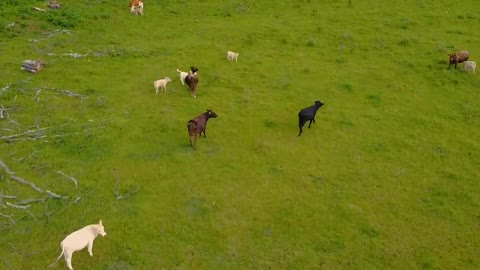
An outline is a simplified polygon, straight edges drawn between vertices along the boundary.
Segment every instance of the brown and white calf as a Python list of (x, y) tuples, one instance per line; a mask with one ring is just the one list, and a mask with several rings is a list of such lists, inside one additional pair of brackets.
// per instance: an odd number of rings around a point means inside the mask
[[(206, 133), (205, 133), (208, 120), (211, 118), (216, 118), (217, 114), (210, 109), (207, 109), (207, 111), (201, 114), (195, 118), (189, 121), (187, 124), (188, 131), (192, 148), (195, 149), (195, 146), (197, 135), (202, 133), (202, 131), (205, 139), (206, 137)], [(192, 140), (193, 137), (193, 142)]]
[(459, 63), (462, 63), (468, 60), (468, 59), (470, 55), (468, 51), (464, 50), (462, 51), (461, 51), (449, 54), (449, 65), (448, 69), (450, 68), (453, 63), (455, 67), (456, 70), (458, 62)]
[(138, 7), (140, 8), (141, 12), (142, 15), (143, 13), (144, 1), (142, 0), (130, 0), (129, 6), (132, 14), (133, 13), (134, 13), (135, 8)]
[(188, 86), (190, 91), (191, 91), (191, 95), (195, 98), (196, 98), (196, 90), (198, 82), (197, 74), (198, 70), (198, 68), (194, 66), (192, 66), (190, 67), (191, 71), (187, 75), (185, 78), (185, 82)]
[[(185, 83), (185, 78), (186, 78), (188, 74), (192, 72), (191, 70), (189, 73), (188, 73), (180, 70), (177, 67), (177, 72), (179, 73), (181, 82), (183, 86)], [(194, 74), (195, 75), (197, 75), (196, 71)]]
[(88, 251), (91, 257), (93, 255), (92, 250), (93, 246), (93, 242), (98, 235), (106, 236), (107, 235), (102, 224), (102, 220), (100, 220), (98, 224), (92, 224), (84, 227), (72, 233), (65, 238), (61, 243), (61, 247), (62, 251), (60, 255), (57, 259), (57, 261), (64, 255), (67, 265), (70, 270), (74, 270), (73, 269), (71, 262), (73, 252), (81, 250), (88, 246)]

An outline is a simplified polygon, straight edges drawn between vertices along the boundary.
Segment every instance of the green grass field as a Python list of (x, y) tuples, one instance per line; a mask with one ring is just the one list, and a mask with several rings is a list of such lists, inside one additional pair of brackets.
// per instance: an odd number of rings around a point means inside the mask
[[(480, 269), (480, 170), (480, 75), (448, 67), (448, 52), (469, 49), (472, 61), (480, 60), (479, 1), (416, 0), (268, 1), (213, 0), (205, 1), (146, 1), (144, 17), (130, 15), (127, 1), (101, 0), (62, 0), (60, 10), (48, 10), (45, 1), (21, 0), (0, 1), (0, 111), (0, 159), (5, 165), (0, 168), (0, 269), (46, 269), (60, 253), (60, 242), (71, 232), (102, 219), (108, 236), (95, 239), (92, 258), (86, 250), (74, 253), (72, 265), (78, 269)], [(210, 107), (219, 115), (208, 122), (207, 138), (198, 138), (196, 151), (190, 147), (186, 123)], [(318, 111), (315, 124), (298, 138), (298, 111), (320, 99), (326, 104)], [(186, 71), (191, 64), (199, 67), (197, 99), (193, 99), (180, 81), (176, 68)], [(19, 69), (25, 59), (45, 59), (46, 68), (35, 75)], [(153, 81), (167, 76), (174, 80), (155, 96)], [(239, 51), (238, 63), (226, 61), (226, 50)], [(16, 181), (15, 176), (35, 184), (43, 193)], [(63, 258), (53, 269), (67, 269)], [(46, 193), (46, 189), (63, 197), (55, 198)], [(33, 10), (33, 6), (47, 9), (45, 13)], [(77, 188), (67, 175), (79, 181)]]

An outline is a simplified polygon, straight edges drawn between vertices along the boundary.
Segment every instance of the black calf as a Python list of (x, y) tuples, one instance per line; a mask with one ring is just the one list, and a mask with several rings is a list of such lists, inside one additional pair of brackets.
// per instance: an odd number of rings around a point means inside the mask
[(298, 113), (299, 119), (299, 128), (300, 130), (298, 136), (302, 135), (303, 130), (302, 129), (306, 122), (310, 121), (308, 128), (312, 127), (311, 126), (312, 120), (314, 124), (315, 122), (315, 117), (317, 110), (325, 104), (318, 100), (316, 100), (314, 105), (311, 106), (303, 109)]

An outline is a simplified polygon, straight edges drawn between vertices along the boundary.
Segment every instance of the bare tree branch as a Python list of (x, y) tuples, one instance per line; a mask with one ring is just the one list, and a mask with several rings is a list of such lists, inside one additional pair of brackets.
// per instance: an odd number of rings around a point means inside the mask
[(117, 200), (125, 199), (137, 193), (141, 188), (142, 187), (137, 187), (136, 189), (129, 191), (128, 192), (123, 194), (119, 192), (118, 188), (119, 180), (118, 174), (117, 174), (115, 169), (112, 170), (112, 171), (115, 175), (117, 180), (116, 180), (113, 191)]
[(13, 208), (22, 209), (27, 209), (31, 206), (29, 205), (18, 205), (7, 202), (6, 201), (6, 205), (7, 205)]
[(72, 31), (64, 29), (56, 29), (55, 31), (48, 33), (46, 33), (46, 38), (40, 39), (31, 39), (28, 41), (33, 42), (38, 42), (46, 40), (51, 38), (57, 35), (62, 34), (71, 34)]
[(0, 212), (0, 216), (7, 218), (11, 221), (14, 226), (16, 223), (14, 219), (13, 220), (12, 216), (5, 215), (1, 213)]
[(45, 199), (47, 198), (30, 198), (32, 199), (27, 199), (22, 201), (18, 201), (17, 203), (18, 205), (27, 204), (35, 202), (45, 202)]
[(64, 199), (68, 197), (63, 197), (49, 190), (44, 191), (33, 183), (34, 182), (29, 182), (15, 175), (14, 172), (11, 171), (1, 159), (0, 161), (0, 166), (4, 168), (7, 173), (8, 175), (9, 173), (10, 178), (22, 184), (30, 186), (33, 189), (40, 193), (45, 193), (55, 198)]
[(49, 190), (46, 190), (45, 193), (46, 193), (52, 197), (59, 199), (65, 199), (69, 197), (64, 196), (66, 197), (62, 197), (62, 196), (55, 193)]
[(2, 257), (1, 259), (2, 259), (4, 263), (7, 268), (7, 270), (11, 270), (12, 269), (10, 264), (7, 259), (6, 259)]
[(60, 171), (57, 171), (57, 173), (62, 175), (66, 177), (72, 181), (74, 182), (75, 186), (76, 188), (78, 184), (76, 179), (74, 177), (67, 175), (64, 173)]
[(44, 193), (44, 191), (33, 183), (31, 182), (29, 182), (15, 175), (11, 174), (10, 173), (10, 178), (22, 184), (30, 186), (30, 187), (38, 192), (43, 193)]
[(7, 84), (3, 87), (0, 89), (0, 94), (3, 92), (7, 91), (11, 86), (11, 83), (10, 83), (8, 84)]
[(0, 166), (3, 167), (6, 172), (7, 173), (11, 175), (12, 174), (14, 174), (14, 172), (10, 171), (10, 170), (5, 163), (1, 160), (0, 161)]
[(29, 135), (29, 136), (36, 135), (38, 136), (39, 133), (43, 134), (43, 130), (44, 131), (50, 128), (51, 127), (43, 127), (45, 128), (40, 128), (32, 130), (26, 130), (25, 132), (18, 134), (8, 135), (0, 137), (0, 139), (5, 140), (9, 140), (14, 139), (18, 137)]
[(78, 196), (73, 203), (73, 204), (77, 204), (81, 199), (81, 198), (82, 197)]

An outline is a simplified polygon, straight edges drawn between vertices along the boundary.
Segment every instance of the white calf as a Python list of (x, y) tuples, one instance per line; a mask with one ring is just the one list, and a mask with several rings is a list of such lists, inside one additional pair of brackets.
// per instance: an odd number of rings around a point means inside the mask
[(156, 94), (158, 94), (158, 90), (161, 86), (165, 92), (166, 90), (166, 86), (170, 81), (171, 83), (171, 79), (168, 77), (163, 78), (165, 79), (159, 79), (161, 80), (154, 81), (154, 85), (156, 92)]
[(143, 8), (135, 8), (132, 13), (133, 14), (138, 16), (142, 16), (144, 15)]
[(70, 270), (73, 270), (71, 263), (72, 256), (73, 252), (81, 250), (87, 246), (90, 256), (93, 256), (92, 250), (93, 246), (93, 242), (95, 238), (99, 235), (105, 236), (108, 234), (104, 231), (104, 227), (102, 224), (102, 220), (100, 220), (98, 224), (94, 224), (86, 226), (72, 233), (65, 238), (61, 243), (61, 247), (62, 251), (60, 255), (57, 259), (57, 262), (64, 254), (67, 265)]
[(177, 73), (178, 71), (180, 75), (180, 79), (183, 86), (185, 82), (185, 78), (188, 74), (187, 72), (179, 71), (181, 70), (177, 69)]
[(239, 54), (240, 53), (236, 53), (231, 51), (227, 51), (227, 60), (231, 61), (235, 60), (237, 63), (237, 61)]
[(463, 64), (463, 66), (464, 70), (468, 71), (472, 71), (470, 72), (475, 73), (476, 67), (476, 62), (474, 61), (465, 61)]

